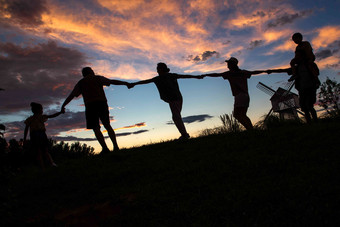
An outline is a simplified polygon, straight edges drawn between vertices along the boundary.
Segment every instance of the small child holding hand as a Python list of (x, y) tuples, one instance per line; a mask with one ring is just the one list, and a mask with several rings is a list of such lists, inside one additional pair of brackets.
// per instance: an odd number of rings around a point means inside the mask
[(28, 130), (30, 130), (30, 134), (31, 148), (37, 152), (37, 158), (38, 162), (42, 169), (44, 169), (44, 165), (43, 156), (47, 159), (50, 165), (55, 167), (57, 166), (54, 162), (48, 150), (48, 139), (46, 134), (46, 130), (44, 122), (46, 122), (48, 118), (52, 118), (56, 117), (65, 112), (64, 110), (51, 115), (43, 115), (43, 109), (42, 105), (38, 103), (33, 102), (30, 104), (33, 115), (27, 118), (24, 123), (25, 123), (24, 138), (24, 144), (26, 141)]

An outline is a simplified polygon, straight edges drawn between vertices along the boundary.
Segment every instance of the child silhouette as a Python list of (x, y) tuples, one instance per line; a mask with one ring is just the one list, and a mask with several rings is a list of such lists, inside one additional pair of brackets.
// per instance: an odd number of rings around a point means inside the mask
[(51, 115), (43, 115), (43, 109), (42, 105), (38, 103), (33, 102), (30, 104), (33, 115), (27, 118), (24, 123), (25, 123), (24, 138), (24, 143), (26, 143), (27, 134), (29, 129), (30, 133), (31, 148), (35, 150), (36, 152), (38, 163), (43, 170), (45, 167), (43, 157), (45, 157), (51, 166), (57, 167), (48, 151), (48, 139), (46, 134), (46, 130), (44, 122), (46, 122), (49, 118), (53, 118), (59, 116), (64, 111), (61, 111)]

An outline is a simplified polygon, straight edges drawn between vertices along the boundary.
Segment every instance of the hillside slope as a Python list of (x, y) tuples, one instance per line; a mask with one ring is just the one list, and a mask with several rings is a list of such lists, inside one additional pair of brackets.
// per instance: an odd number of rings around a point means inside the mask
[(34, 169), (28, 169), (14, 178), (12, 184), (15, 197), (13, 201), (11, 214), (8, 218), (10, 223), (38, 226), (339, 226), (340, 222), (340, 126), (340, 120), (325, 120), (316, 124), (284, 127), (263, 131), (244, 132), (195, 138), (184, 142), (173, 141), (150, 145), (101, 156), (63, 162), (56, 168), (41, 172)]

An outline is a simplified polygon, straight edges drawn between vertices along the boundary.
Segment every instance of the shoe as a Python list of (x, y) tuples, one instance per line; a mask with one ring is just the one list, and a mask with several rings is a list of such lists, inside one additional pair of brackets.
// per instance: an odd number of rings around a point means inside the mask
[(190, 138), (190, 136), (191, 135), (188, 134), (180, 136), (178, 140), (186, 140)]
[(52, 163), (51, 166), (54, 167), (58, 167), (56, 163)]

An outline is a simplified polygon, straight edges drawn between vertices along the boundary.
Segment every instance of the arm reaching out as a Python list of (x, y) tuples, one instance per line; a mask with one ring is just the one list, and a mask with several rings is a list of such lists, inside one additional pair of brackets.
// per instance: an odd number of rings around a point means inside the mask
[(61, 112), (65, 112), (65, 106), (70, 102), (77, 96), (76, 93), (77, 92), (79, 91), (75, 90), (79, 88), (75, 87), (74, 89), (70, 94), (65, 100), (63, 104), (62, 105), (60, 113)]
[(269, 75), (268, 70), (256, 70), (254, 71), (250, 71), (248, 72), (252, 75), (255, 75), (263, 73), (268, 73)]
[(129, 87), (130, 83), (123, 81), (110, 79), (110, 84), (117, 85), (124, 85), (128, 87)]
[(177, 74), (177, 78), (180, 79), (187, 79), (191, 78), (196, 79), (202, 79), (205, 77), (202, 75), (198, 76), (190, 75), (185, 75)]
[(30, 126), (26, 125), (24, 131), (24, 142), (25, 144), (28, 132), (29, 127)]
[(151, 79), (143, 80), (137, 82), (131, 83), (129, 83), (128, 87), (129, 89), (134, 87), (136, 85), (146, 84), (154, 82), (154, 78)]
[(200, 75), (203, 77), (201, 78), (208, 77), (222, 77), (223, 75), (223, 73), (211, 73), (209, 74), (204, 74)]
[(288, 75), (292, 75), (292, 69), (290, 68), (286, 68), (284, 69), (271, 69), (267, 70), (268, 75), (269, 74), (274, 73), (287, 73)]
[(47, 115), (47, 118), (53, 118), (59, 116), (60, 114), (64, 114), (65, 112), (65, 108), (62, 108), (61, 111), (51, 115)]

